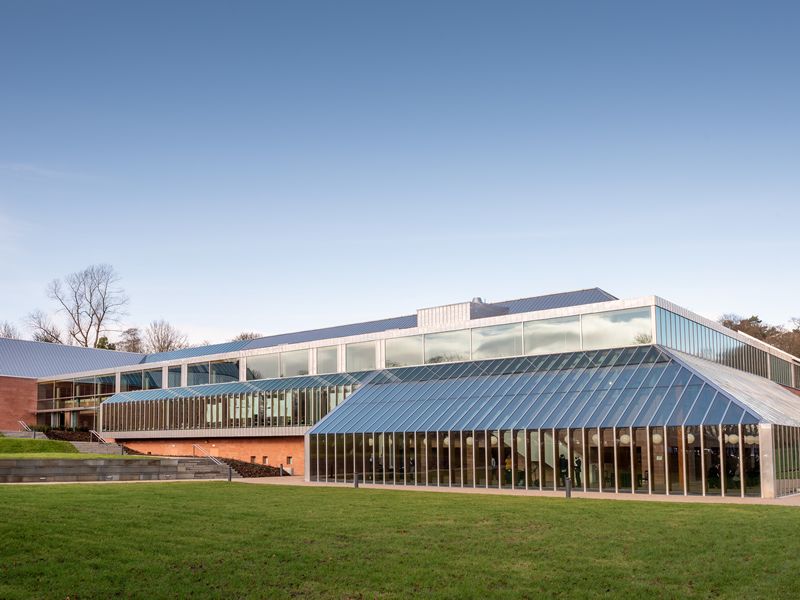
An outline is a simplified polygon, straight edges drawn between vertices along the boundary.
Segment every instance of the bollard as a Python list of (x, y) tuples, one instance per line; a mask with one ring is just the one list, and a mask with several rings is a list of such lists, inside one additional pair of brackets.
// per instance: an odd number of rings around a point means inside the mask
[(565, 480), (565, 496), (567, 499), (571, 498), (572, 485), (572, 481), (570, 477), (566, 477)]
[(283, 465), (282, 462), (279, 466), (280, 470), (280, 475), (282, 478), (283, 474)]
[(232, 480), (232, 468), (229, 464), (228, 478), (228, 482), (231, 482)]
[(359, 473), (355, 473), (354, 476), (354, 488), (356, 488), (356, 490), (359, 486), (360, 473), (359, 475)]

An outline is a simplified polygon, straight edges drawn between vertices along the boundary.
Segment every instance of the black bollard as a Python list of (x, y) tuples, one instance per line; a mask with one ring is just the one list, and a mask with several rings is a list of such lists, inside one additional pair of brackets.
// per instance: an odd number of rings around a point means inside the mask
[(280, 475), (282, 478), (283, 474), (283, 465), (281, 462), (280, 467)]
[(356, 488), (356, 490), (359, 486), (360, 473), (359, 475), (359, 473), (355, 473), (354, 476), (354, 488)]
[(565, 496), (567, 499), (571, 498), (572, 485), (572, 481), (570, 477), (566, 477), (565, 480)]
[(228, 479), (228, 481), (231, 482), (232, 480), (232, 468), (229, 464)]

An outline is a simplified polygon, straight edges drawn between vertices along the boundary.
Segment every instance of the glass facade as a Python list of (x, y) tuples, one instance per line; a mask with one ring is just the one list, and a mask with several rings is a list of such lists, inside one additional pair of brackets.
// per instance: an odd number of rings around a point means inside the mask
[(545, 354), (581, 350), (581, 328), (580, 315), (567, 317), (524, 322), (524, 348), (525, 354)]
[(657, 342), (667, 347), (720, 364), (763, 377), (767, 377), (782, 385), (798, 388), (800, 381), (797, 376), (793, 377), (793, 369), (800, 375), (800, 367), (760, 349), (660, 307), (656, 307)]
[(64, 380), (44, 382), (37, 384), (37, 422), (42, 425), (71, 428), (75, 427), (92, 428), (96, 427), (95, 418), (95, 411), (97, 406), (116, 392), (116, 377), (114, 373), (100, 375)]
[(423, 335), (412, 336), (396, 338), (390, 338), (385, 341), (385, 363), (387, 368), (402, 367), (406, 366), (419, 365), (423, 363)]
[(181, 387), (181, 371), (182, 369), (180, 365), (175, 366), (170, 366), (168, 369), (168, 388)]
[(349, 344), (346, 345), (346, 370), (355, 372), (359, 371), (374, 370), (376, 367), (376, 342), (365, 342)]
[(522, 323), (506, 324), (472, 329), (472, 357), (474, 360), (523, 355)]
[(632, 309), (582, 315), (582, 336), (584, 349), (592, 349), (629, 346), (639, 344), (648, 344), (653, 342), (652, 333), (651, 311), (650, 307)]
[(281, 377), (290, 377), (308, 375), (309, 371), (309, 350), (298, 350), (281, 353)]
[(471, 339), (470, 330), (458, 330), (425, 335), (425, 364), (432, 364), (470, 360)]
[(247, 380), (256, 380), (278, 378), (280, 375), (280, 355), (276, 353), (270, 354), (250, 356), (246, 357), (246, 376)]
[(321, 374), (334, 373), (338, 371), (338, 346), (329, 346), (316, 349), (317, 365), (316, 373)]
[(103, 404), (103, 432), (198, 430), (201, 434), (205, 430), (306, 426), (313, 425), (351, 394), (358, 386), (355, 382), (332, 385), (310, 385), (311, 381), (300, 377), (296, 387), (292, 385), (260, 391), (244, 391), (232, 393), (211, 393), (149, 400), (115, 401)]

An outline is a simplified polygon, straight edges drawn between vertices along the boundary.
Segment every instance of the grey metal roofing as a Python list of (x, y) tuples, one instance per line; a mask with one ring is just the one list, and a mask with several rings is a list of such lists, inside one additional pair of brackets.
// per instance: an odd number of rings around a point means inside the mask
[(312, 429), (311, 434), (426, 431), (606, 427), (627, 427), (730, 424), (768, 422), (795, 425), (800, 424), (800, 415), (796, 407), (782, 406), (786, 410), (777, 411), (771, 395), (781, 391), (769, 386), (744, 401), (743, 382), (750, 386), (756, 383), (732, 377), (719, 386), (721, 380), (713, 362), (693, 360), (690, 368), (684, 358), (657, 345), (631, 348), (485, 361), (384, 371), (361, 387)]
[(107, 399), (104, 403), (135, 402), (179, 398), (206, 397), (235, 394), (292, 389), (358, 384), (368, 380), (374, 376), (374, 372), (370, 371), (351, 373), (340, 373), (325, 375), (302, 376), (286, 378), (240, 382), (219, 383), (187, 387), (181, 387), (118, 393)]
[(137, 364), (141, 361), (144, 355), (140, 354), (31, 341), (0, 338), (0, 375), (27, 378), (41, 378), (66, 373), (107, 369)]
[(508, 307), (508, 314), (513, 314), (568, 307), (617, 300), (616, 297), (599, 288), (590, 288), (582, 290), (551, 294), (492, 303), (493, 306)]

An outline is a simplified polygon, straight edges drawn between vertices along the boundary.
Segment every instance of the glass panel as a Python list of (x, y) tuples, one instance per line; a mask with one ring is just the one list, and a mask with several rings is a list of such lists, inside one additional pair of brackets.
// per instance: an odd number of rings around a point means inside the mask
[(592, 491), (598, 491), (600, 482), (600, 438), (597, 429), (586, 429), (586, 439), (588, 446), (588, 464), (586, 468), (586, 489)]
[(617, 436), (617, 457), (618, 489), (619, 492), (630, 492), (632, 488), (631, 442), (632, 444), (632, 439), (628, 428), (621, 428), (616, 430)]
[(700, 439), (701, 433), (701, 428), (694, 426), (687, 426), (685, 429), (685, 455), (687, 488), (689, 494), (702, 494), (702, 480), (701, 443)]
[(486, 436), (484, 431), (475, 431), (473, 437), (473, 441), (475, 448), (475, 468), (476, 472), (475, 481), (476, 486), (485, 488), (487, 479), (486, 466)]
[(472, 359), (474, 360), (522, 355), (522, 325), (518, 323), (506, 324), (472, 329)]
[(501, 438), (502, 446), (500, 450), (500, 461), (502, 468), (502, 488), (510, 488), (512, 485), (513, 472), (512, 471), (513, 462), (512, 455), (512, 432), (508, 431), (503, 431), (501, 434)]
[(534, 489), (539, 489), (540, 485), (540, 453), (539, 430), (534, 430), (529, 432), (528, 447), (528, 487)]
[(279, 354), (274, 353), (272, 354), (249, 356), (246, 359), (246, 374), (247, 380), (271, 379), (280, 377), (280, 363)]
[(541, 439), (540, 454), (543, 460), (542, 473), (542, 489), (555, 489), (555, 475), (557, 471), (555, 460), (553, 438), (553, 434), (552, 430), (541, 430)]
[(526, 486), (526, 436), (524, 431), (516, 431), (514, 439), (514, 485), (518, 488), (524, 489)]
[(498, 436), (498, 432), (494, 431), (487, 431), (486, 433), (489, 445), (488, 449), (489, 453), (488, 458), (489, 469), (488, 480), (488, 487), (499, 487), (501, 477), (500, 470), (501, 466), (500, 461), (500, 453)]
[(374, 370), (376, 358), (375, 353), (375, 342), (370, 341), (346, 345), (346, 370), (352, 372), (359, 371)]
[(163, 372), (161, 368), (156, 369), (143, 371), (144, 389), (158, 389), (162, 388)]
[(556, 430), (557, 448), (558, 479), (557, 484), (558, 489), (565, 489), (566, 483), (566, 479), (569, 475), (569, 468), (568, 435), (568, 430), (561, 429), (563, 430)]
[(666, 490), (665, 455), (665, 448), (664, 431), (662, 427), (654, 427), (650, 429), (650, 475), (652, 490), (653, 493), (664, 494)]
[(172, 366), (168, 368), (168, 385), (170, 388), (179, 387), (181, 386), (181, 366)]
[(556, 353), (580, 350), (580, 316), (524, 322), (524, 351), (526, 355)]
[(451, 484), (454, 486), (461, 486), (462, 482), (461, 469), (462, 465), (461, 454), (461, 435), (457, 432), (451, 432), (445, 439), (448, 441), (450, 452)]
[(414, 459), (415, 467), (415, 481), (417, 485), (425, 485), (427, 482), (426, 457), (425, 433), (415, 433), (415, 455)]
[[(136, 371), (134, 372), (121, 373), (120, 380), (120, 391), (125, 392), (142, 390), (142, 371)], [(58, 394), (58, 383), (57, 381), (56, 386), (57, 398)]]
[(602, 457), (601, 471), (602, 491), (607, 492), (614, 492), (616, 487), (615, 470), (615, 455), (616, 447), (613, 429), (600, 429), (600, 438), (602, 445)]
[(449, 441), (447, 432), (438, 432), (438, 457), (439, 479), (440, 485), (444, 486), (449, 485)]
[(703, 432), (704, 452), (706, 476), (706, 493), (709, 495), (721, 495), (721, 476), (719, 426), (713, 425), (707, 425), (702, 428)]
[(724, 425), (723, 430), (724, 456), (724, 472), (723, 483), (726, 496), (741, 496), (740, 450), (739, 428), (738, 425)]
[(385, 343), (386, 367), (388, 368), (419, 365), (423, 364), (423, 339), (421, 335), (387, 339)]
[(427, 455), (426, 459), (427, 463), (427, 485), (438, 486), (438, 475), (437, 466), (438, 462), (437, 440), (436, 433), (432, 432), (428, 432), (426, 436), (426, 441)]
[(317, 373), (320, 374), (334, 373), (338, 371), (338, 346), (330, 346), (316, 349), (317, 357)]
[(215, 361), (210, 363), (211, 372), (210, 383), (226, 383), (239, 381), (239, 360), (228, 360), (226, 361)]
[(296, 350), (298, 351), (284, 352), (280, 354), (281, 366), (281, 377), (290, 377), (308, 375), (309, 371), (309, 354), (308, 350)]
[(745, 482), (745, 494), (749, 496), (761, 496), (760, 481), (760, 463), (759, 430), (757, 424), (742, 425), (743, 435)]
[[(464, 487), (474, 487), (474, 454), (475, 450), (474, 445), (474, 438), (471, 432), (465, 431), (461, 432), (462, 456), (462, 470), (463, 474), (462, 483)], [(459, 435), (455, 431), (453, 435)]]
[(647, 430), (643, 427), (637, 427), (632, 430), (631, 439), (633, 454), (632, 460), (633, 462), (633, 488), (636, 493), (647, 494), (650, 490), (650, 465), (647, 458), (648, 447), (647, 438)]
[(571, 443), (569, 460), (572, 468), (572, 480), (574, 489), (582, 489), (585, 481), (585, 473), (586, 465), (584, 453), (585, 449), (584, 437), (582, 429), (576, 429), (571, 431)]
[(94, 396), (95, 394), (95, 380), (93, 376), (82, 378), (76, 379), (74, 383), (74, 393), (75, 397), (80, 398)]
[(425, 363), (431, 364), (438, 363), (470, 360), (470, 330), (458, 330), (460, 331), (445, 332), (425, 335)]
[(593, 349), (636, 345), (652, 343), (651, 311), (649, 307), (582, 315), (583, 349)]
[(205, 362), (203, 363), (199, 363), (187, 365), (187, 385), (191, 386), (196, 385), (209, 384), (209, 363)]

